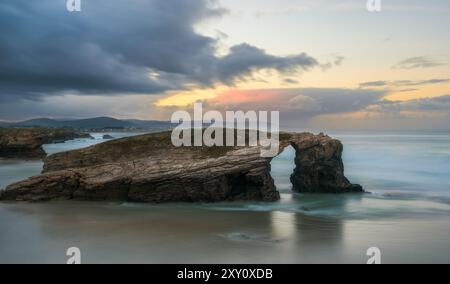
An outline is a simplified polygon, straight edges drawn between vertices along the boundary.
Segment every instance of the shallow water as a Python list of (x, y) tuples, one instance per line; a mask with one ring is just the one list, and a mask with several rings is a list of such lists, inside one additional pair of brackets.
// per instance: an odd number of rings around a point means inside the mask
[(366, 249), (373, 246), (381, 247), (384, 262), (449, 262), (448, 233), (450, 223), (448, 218), (434, 218), (432, 222), (423, 218), (411, 219), (394, 218), (375, 220), (347, 220), (312, 217), (297, 213), (289, 213), (278, 211), (233, 211), (209, 210), (199, 205), (164, 205), (158, 206), (129, 204), (65, 203), (23, 205), (5, 204), (0, 207), (0, 222), (2, 226), (0, 237), (0, 262), (29, 263), (64, 263), (67, 258), (65, 254), (67, 248), (75, 246), (81, 249), (83, 263), (267, 263), (366, 263)]
[[(67, 259), (65, 252), (68, 247), (76, 246), (82, 250), (82, 261), (86, 263), (181, 263), (363, 263), (367, 262), (366, 250), (370, 247), (379, 247), (382, 251), (382, 262), (387, 263), (450, 263), (450, 142), (450, 135), (353, 135), (333, 134), (344, 142), (347, 176), (354, 182), (360, 183), (373, 194), (329, 195), (304, 195), (292, 193), (289, 177), (293, 170), (293, 149), (288, 149), (272, 162), (272, 174), (282, 195), (281, 201), (276, 203), (244, 202), (209, 204), (173, 204), (155, 205), (124, 203), (61, 202), (38, 204), (24, 204), (4, 203), (0, 205), (0, 263), (64, 263)], [(42, 164), (38, 162), (0, 161), (0, 186), (39, 173)], [(103, 141), (98, 139), (73, 141), (44, 147), (50, 153), (83, 147)]]

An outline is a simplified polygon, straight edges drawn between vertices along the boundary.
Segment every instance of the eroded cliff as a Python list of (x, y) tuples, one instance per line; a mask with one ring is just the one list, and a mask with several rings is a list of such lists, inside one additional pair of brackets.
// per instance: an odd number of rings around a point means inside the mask
[(40, 159), (43, 158), (47, 155), (41, 146), (45, 144), (57, 143), (78, 138), (86, 138), (91, 136), (85, 133), (81, 133), (68, 129), (33, 128), (28, 129), (18, 128), (4, 129), (6, 128), (0, 128), (0, 158)]

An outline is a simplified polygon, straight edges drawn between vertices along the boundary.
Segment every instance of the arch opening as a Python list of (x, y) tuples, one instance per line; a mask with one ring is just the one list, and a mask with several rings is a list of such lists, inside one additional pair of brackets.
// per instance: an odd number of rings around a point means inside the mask
[(291, 176), (294, 172), (295, 167), (296, 169), (295, 160), (296, 152), (294, 148), (290, 145), (283, 150), (280, 154), (271, 161), (271, 175), (274, 180), (274, 185), (275, 183), (276, 188), (281, 194), (286, 193), (292, 193), (293, 185), (291, 181)]

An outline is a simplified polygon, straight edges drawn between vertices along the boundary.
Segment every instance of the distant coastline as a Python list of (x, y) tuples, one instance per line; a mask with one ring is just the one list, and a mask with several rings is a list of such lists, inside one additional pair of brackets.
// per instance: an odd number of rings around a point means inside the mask
[(173, 124), (169, 121), (144, 120), (130, 119), (123, 120), (109, 117), (96, 117), (94, 118), (67, 120), (59, 120), (47, 118), (40, 118), (15, 122), (0, 122), (0, 128), (69, 128), (87, 132), (108, 132), (115, 131), (113, 132), (130, 131), (142, 131), (159, 129), (162, 130), (167, 130), (172, 128)]

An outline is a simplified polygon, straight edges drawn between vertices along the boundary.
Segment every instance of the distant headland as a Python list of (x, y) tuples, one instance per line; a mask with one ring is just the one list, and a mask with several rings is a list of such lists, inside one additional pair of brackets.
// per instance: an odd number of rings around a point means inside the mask
[(149, 129), (153, 130), (158, 129), (163, 130), (167, 130), (173, 127), (172, 123), (168, 121), (145, 120), (129, 119), (124, 120), (108, 117), (94, 117), (96, 118), (76, 119), (71, 120), (67, 119), (63, 120), (59, 120), (47, 118), (39, 118), (16, 122), (0, 122), (0, 128), (68, 128), (85, 131), (96, 132), (121, 131), (149, 130)]

